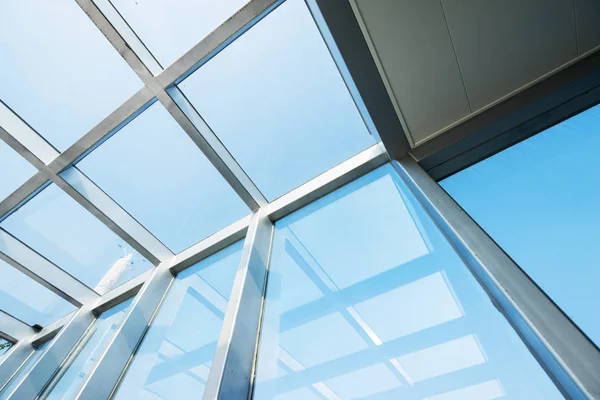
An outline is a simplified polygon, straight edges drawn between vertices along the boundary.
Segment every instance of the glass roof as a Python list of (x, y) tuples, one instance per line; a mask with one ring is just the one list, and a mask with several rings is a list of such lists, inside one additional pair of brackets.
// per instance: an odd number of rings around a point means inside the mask
[(247, 215), (250, 211), (223, 178), (160, 104), (155, 103), (79, 163), (76, 166), (111, 196), (171, 249), (178, 252)]
[(288, 0), (185, 80), (179, 86), (208, 124), (267, 198), (272, 200), (347, 159), (376, 142), (369, 133), (307, 7), (302, 0)]
[[(362, 151), (378, 141), (370, 134), (306, 4), (301, 0), (278, 1), (263, 14), (252, 5), (236, 16), (236, 24), (244, 19), (250, 28), (231, 28), (230, 18), (247, 4), (248, 0), (209, 1), (173, 0), (99, 0), (81, 5), (73, 0), (30, 0), (3, 5), (0, 14), (0, 57), (3, 61), (0, 77), (0, 125), (20, 144), (12, 148), (0, 138), (0, 227), (7, 241), (0, 250), (19, 262), (35, 280), (6, 263), (0, 266), (11, 279), (0, 287), (3, 297), (22, 295), (7, 303), (7, 312), (28, 324), (47, 325), (76, 308), (64, 299), (89, 293), (85, 285), (102, 296), (112, 289), (250, 214), (259, 206), (282, 195)], [(157, 72), (146, 56), (148, 49), (164, 68), (174, 63), (184, 64), (181, 74), (167, 83), (146, 76), (145, 69)], [(187, 114), (192, 108), (177, 103), (183, 96), (168, 98), (164, 92), (171, 93), (175, 81), (207, 125), (195, 126), (200, 120)], [(217, 29), (216, 48), (197, 47), (195, 67), (182, 55)], [(107, 36), (115, 43), (125, 40), (127, 50), (116, 51)], [(28, 163), (34, 155), (46, 166)], [(155, 81), (145, 87), (139, 76)], [(38, 259), (44, 267), (29, 267)], [(114, 32), (131, 28), (118, 38)], [(57, 287), (66, 281), (71, 289)], [(100, 30), (101, 21), (110, 22)]]
[(26, 181), (37, 172), (37, 169), (28, 162), (6, 144), (2, 141), (0, 141), (0, 201), (9, 195), (18, 188)]
[[(0, 274), (2, 278), (0, 281), (0, 309), (18, 319), (30, 325), (38, 324), (44, 326), (75, 310), (75, 307), (48, 289), (6, 263), (0, 260)], [(31, 295), (35, 292), (35, 296)]]
[(131, 254), (130, 267), (123, 271), (117, 271), (119, 277), (117, 285), (148, 269), (152, 265), (141, 256), (133, 252), (122, 240), (53, 183), (0, 224), (1, 227), (67, 272), (91, 288), (95, 288), (106, 274), (123, 258)]
[(4, 2), (0, 16), (0, 59), (2, 63), (0, 78), (0, 99), (10, 107), (59, 150), (64, 150), (142, 87), (141, 82), (74, 0), (29, 0)]
[(154, 0), (150, 1), (128, 0), (112, 0), (113, 4), (150, 51), (163, 67), (167, 67), (226, 20), (249, 0)]

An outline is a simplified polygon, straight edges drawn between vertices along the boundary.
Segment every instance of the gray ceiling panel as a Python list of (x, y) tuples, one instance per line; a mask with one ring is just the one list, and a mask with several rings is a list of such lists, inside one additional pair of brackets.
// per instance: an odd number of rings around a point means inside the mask
[(404, 118), (413, 142), (421, 142), (439, 130), (470, 113), (469, 106), (442, 9), (439, 1), (427, 0), (422, 1), (402, 0), (356, 0), (361, 16), (369, 35), (396, 101)]
[(579, 49), (579, 53), (582, 54), (599, 46), (600, 46), (600, 1), (596, 0), (575, 0), (575, 4), (577, 23), (577, 29)]
[(568, 62), (577, 56), (577, 45), (573, 1), (569, 0), (441, 0), (471, 105), (474, 111), (480, 109)]

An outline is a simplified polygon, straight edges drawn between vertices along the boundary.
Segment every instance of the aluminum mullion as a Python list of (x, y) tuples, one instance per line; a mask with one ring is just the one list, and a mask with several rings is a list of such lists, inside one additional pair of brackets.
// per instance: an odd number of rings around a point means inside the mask
[[(247, 228), (247, 219), (243, 219), (205, 239), (176, 256), (172, 263), (164, 263), (152, 271), (152, 275), (146, 280), (129, 309), (121, 325), (117, 330), (110, 343), (100, 357), (87, 377), (81, 390), (78, 395), (77, 399), (87, 399), (108, 398), (124, 371), (139, 342), (143, 337), (169, 286), (173, 280), (174, 271), (180, 271), (216, 253), (222, 249), (242, 238)], [(97, 304), (96, 309), (103, 307), (102, 302), (111, 301), (112, 291), (106, 294)]]
[(48, 180), (43, 172), (38, 172), (28, 180), (10, 195), (0, 202), (0, 222), (5, 219), (45, 186), (48, 182)]
[(255, 213), (252, 217), (246, 238), (239, 267), (235, 277), (215, 353), (207, 380), (203, 399), (247, 399), (251, 391), (252, 377), (261, 315), (272, 239), (274, 228), (268, 217), (266, 209), (262, 209)]
[[(0, 310), (0, 337), (4, 338), (13, 342), (20, 341), (32, 336), (35, 332), (32, 327), (20, 320), (11, 315)], [(0, 385), (2, 382), (0, 379)]]
[(169, 269), (170, 264), (164, 263), (154, 269), (152, 276), (146, 281), (127, 312), (122, 322), (115, 332), (112, 338), (88, 374), (76, 398), (81, 399), (105, 399), (109, 398), (139, 343), (143, 337), (154, 315), (174, 278)]
[[(176, 87), (169, 88), (172, 82), (167, 82), (170, 73), (160, 74), (162, 80), (153, 76), (136, 53), (144, 54), (148, 51), (123, 18), (108, 2), (101, 0), (100, 3), (114, 21), (109, 21), (92, 0), (76, 0), (80, 6), (140, 78), (205, 155), (252, 211), (267, 203), (263, 195), (219, 140), (191, 106), (187, 106), (185, 98)], [(208, 47), (214, 50), (211, 45), (218, 42), (218, 46), (227, 44), (276, 6), (281, 0), (254, 0), (249, 3), (192, 49), (173, 64), (178, 65), (175, 69), (183, 67), (191, 60), (207, 57), (207, 43), (211, 43)], [(127, 43), (115, 26), (119, 26), (127, 37), (135, 37), (135, 43)], [(194, 61), (190, 69), (198, 62)], [(186, 113), (181, 108), (185, 109)]]
[(129, 122), (153, 103), (154, 95), (152, 91), (146, 87), (143, 87), (120, 106), (85, 134), (67, 149), (58, 157), (47, 165), (51, 173), (58, 174), (76, 162), (83, 156), (87, 154), (108, 138), (116, 131)]
[(8, 400), (34, 399), (38, 396), (61, 365), (72, 349), (95, 319), (95, 316), (89, 307), (82, 307), (56, 336), (28, 373), (8, 397)]
[(176, 86), (167, 91), (157, 94), (159, 100), (186, 133), (199, 148), (250, 209), (254, 211), (268, 202), (264, 196), (229, 152), (183, 94)]
[(393, 162), (393, 166), (477, 279), (488, 293), (494, 303), (523, 338), (528, 346), (564, 394), (569, 398), (577, 399), (584, 398), (595, 399), (600, 398), (600, 351), (576, 326), (542, 291), (498, 245), (454, 201), (412, 158), (407, 156), (397, 162)]
[(21, 341), (14, 345), (9, 349), (7, 354), (0, 359), (0, 393), (9, 382), (9, 381), (24, 363), (33, 353), (35, 349), (34, 348), (29, 341)]
[(268, 206), (268, 210), (269, 218), (274, 222), (286, 216), (335, 190), (373, 170), (389, 161), (388, 156), (382, 144), (378, 143), (332, 168), (272, 202)]
[(94, 302), (101, 297), (98, 294), (75, 278), (70, 275), (4, 230), (0, 228), (0, 259), (1, 259), (68, 301), (78, 307), (84, 304)]
[[(131, 47), (135, 43), (126, 43), (121, 34), (115, 28), (98, 6), (91, 0), (76, 0), (76, 2), (108, 40), (140, 78), (145, 83), (153, 79), (153, 75)], [(101, 1), (100, 4), (103, 4), (105, 8), (112, 6)], [(120, 14), (117, 13), (110, 16), (116, 16), (120, 17)]]
[(212, 57), (263, 18), (285, 0), (251, 0), (228, 19), (188, 51), (156, 77), (156, 81), (159, 87), (163, 88), (167, 88), (181, 81), (202, 64)]
[[(103, 223), (112, 231), (134, 249), (153, 264), (156, 265), (162, 261), (172, 258), (173, 254), (164, 244), (157, 239), (129, 214), (124, 210), (92, 181), (78, 170), (72, 169), (65, 172), (65, 178), (59, 175), (49, 174), (49, 178), (58, 186), (83, 207)], [(85, 189), (80, 192), (73, 185)]]

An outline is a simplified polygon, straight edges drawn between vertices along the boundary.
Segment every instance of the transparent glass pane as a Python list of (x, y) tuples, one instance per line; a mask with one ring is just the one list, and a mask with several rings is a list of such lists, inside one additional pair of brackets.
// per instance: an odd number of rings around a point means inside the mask
[(37, 172), (37, 169), (6, 144), (0, 140), (0, 201), (1, 201), (11, 194)]
[(141, 88), (142, 83), (96, 27), (73, 0), (23, 0), (3, 2), (0, 8), (0, 56), (2, 62), (2, 73), (0, 77), (0, 98), (45, 138), (60, 150), (64, 150)]
[(255, 385), (254, 399), (344, 399), (357, 398), (394, 399), (457, 398), (457, 393), (474, 393), (479, 395), (460, 399), (490, 399), (504, 396), (517, 399), (560, 399), (560, 393), (506, 320), (497, 310), (451, 246), (404, 186), (390, 165), (386, 165), (276, 223), (266, 296)]
[(210, 33), (242, 7), (249, 0), (155, 0), (149, 1), (127, 0), (111, 0), (113, 4), (150, 51), (164, 67), (168, 66)]
[(179, 274), (175, 279), (156, 317), (146, 334), (116, 392), (115, 399), (173, 399), (202, 398), (227, 306), (232, 285), (240, 260), (243, 242), (240, 241)]
[(0, 309), (18, 319), (32, 326), (36, 324), (44, 327), (76, 309), (76, 307), (45, 287), (35, 281), (23, 273), (4, 262), (0, 260)]
[(41, 346), (33, 352), (33, 353), (21, 366), (16, 374), (12, 378), (0, 393), (0, 400), (8, 399), (10, 394), (15, 390), (18, 385), (29, 372), (48, 346), (51, 341), (47, 341)]
[(81, 342), (76, 350), (78, 354), (71, 364), (59, 371), (55, 383), (51, 384), (51, 389), (45, 398), (54, 400), (63, 399), (74, 399), (81, 388), (87, 375), (92, 369), (98, 359), (114, 335), (116, 331), (134, 299), (130, 299), (101, 314), (94, 323), (91, 329), (86, 332)]
[(160, 103), (155, 103), (84, 159), (76, 166), (174, 252), (178, 252), (249, 214), (249, 209)]
[(375, 141), (368, 131), (303, 0), (288, 0), (180, 84), (182, 90), (224, 144), (267, 198), (272, 200), (372, 145)]
[(103, 293), (138, 275), (151, 267), (151, 263), (131, 249), (126, 243), (58, 187), (51, 184), (0, 224), (0, 226), (58, 266), (98, 292)]
[(440, 184), (470, 215), (596, 344), (600, 347), (600, 319), (597, 314), (600, 307), (598, 249), (598, 239), (600, 235), (600, 169), (598, 165), (598, 154), (600, 150), (600, 106), (596, 106), (553, 127), (443, 180)]
[(0, 360), (1, 360), (3, 355), (12, 347), (13, 343), (4, 339), (0, 338)]

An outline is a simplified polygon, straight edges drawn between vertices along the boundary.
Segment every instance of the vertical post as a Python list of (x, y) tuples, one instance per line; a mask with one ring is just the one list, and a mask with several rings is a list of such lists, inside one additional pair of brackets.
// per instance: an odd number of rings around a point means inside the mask
[(53, 376), (65, 358), (91, 324), (96, 319), (89, 306), (84, 306), (76, 312), (72, 318), (56, 336), (29, 372), (18, 385), (14, 391), (9, 395), (8, 399), (12, 400), (29, 399), (35, 399)]
[(493, 240), (462, 209), (409, 155), (408, 156), (392, 163), (395, 169), (486, 291), (494, 303), (505, 316), (522, 338), (535, 356), (566, 397), (573, 399), (600, 399), (600, 351)]
[(266, 208), (262, 208), (252, 216), (242, 254), (240, 265), (236, 275), (216, 351), (208, 378), (203, 399), (246, 399), (250, 394), (258, 334), (266, 283), (269, 256), (273, 232), (273, 225), (269, 219)]

